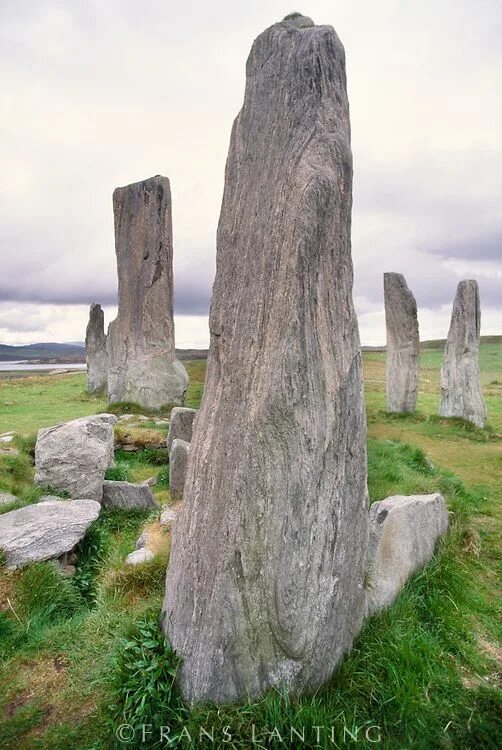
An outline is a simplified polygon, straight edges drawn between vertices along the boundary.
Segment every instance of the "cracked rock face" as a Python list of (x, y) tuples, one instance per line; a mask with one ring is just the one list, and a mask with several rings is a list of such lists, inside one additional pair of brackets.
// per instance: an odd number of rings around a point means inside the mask
[(166, 177), (157, 176), (144, 181), (116, 189), (113, 195), (115, 226), (115, 240), (119, 285), (118, 317), (109, 325), (107, 341), (109, 369), (108, 380), (108, 397), (110, 402), (130, 401), (152, 409), (167, 404), (182, 404), (188, 384), (188, 376), (184, 367), (175, 357), (173, 309), (173, 279), (172, 264), (173, 258), (170, 185)]
[(386, 353), (386, 380), (387, 412), (410, 413), (415, 411), (418, 393), (420, 344), (416, 301), (402, 274), (396, 273), (384, 273), (384, 292), (387, 340)]
[(329, 678), (360, 628), (364, 609), (363, 575), (368, 523), (366, 479), (366, 430), (358, 327), (352, 301), (351, 233), (352, 163), (344, 49), (333, 28), (302, 17), (273, 25), (255, 40), (248, 60), (245, 99), (232, 131), (217, 239), (217, 269), (210, 316), (211, 339), (204, 395), (193, 431), (182, 507), (176, 523), (163, 612), (163, 627), (172, 646), (183, 659), (178, 681), (188, 701), (233, 701), (262, 693), (275, 684), (297, 690), (312, 689)]
[(454, 301), (450, 327), (445, 347), (440, 379), (441, 392), (439, 414), (446, 417), (459, 417), (469, 421), (482, 429), (486, 423), (487, 413), (480, 382), (479, 359), (480, 325), (481, 315), (478, 283), (474, 280), (466, 280), (459, 283)]
[(106, 335), (104, 329), (104, 314), (100, 305), (94, 303), (90, 305), (89, 319), (86, 331), (85, 345), (86, 349), (87, 375), (87, 388), (89, 393), (99, 393), (107, 391), (108, 371), (106, 344)]

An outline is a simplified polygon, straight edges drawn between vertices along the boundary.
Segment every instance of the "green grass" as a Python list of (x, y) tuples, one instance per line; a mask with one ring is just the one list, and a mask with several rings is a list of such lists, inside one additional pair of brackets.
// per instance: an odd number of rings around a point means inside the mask
[[(103, 513), (80, 546), (77, 575), (68, 580), (49, 562), (16, 573), (0, 570), (0, 745), (5, 748), (106, 750), (117, 747), (162, 747), (156, 734), (121, 745), (113, 736), (120, 723), (170, 725), (171, 747), (299, 748), (368, 747), (466, 750), (497, 747), (500, 697), (496, 681), (500, 614), (496, 593), (500, 538), (498, 521), (502, 499), (502, 463), (498, 433), (502, 426), (499, 387), (490, 382), (502, 379), (502, 360), (498, 349), (482, 351), (482, 362), (490, 364), (490, 373), (482, 372), (493, 431), (478, 431), (460, 420), (437, 419), (438, 353), (426, 350), (418, 413), (407, 418), (385, 415), (384, 356), (376, 352), (364, 355), (369, 431), (369, 491), (372, 502), (393, 494), (442, 491), (452, 515), (449, 535), (443, 539), (431, 564), (408, 582), (394, 606), (369, 620), (332, 680), (312, 696), (294, 697), (272, 691), (257, 701), (238, 706), (187, 708), (173, 683), (177, 657), (165, 648), (159, 622), (167, 560), (165, 554), (138, 568), (125, 569), (122, 564), (145, 523), (153, 518), (143, 514)], [(157, 474), (156, 496), (167, 499), (168, 471), (166, 449), (148, 448), (138, 453), (119, 451), (110, 476), (138, 481)], [(9, 491), (17, 484), (23, 504), (38, 499), (31, 486), (33, 438), (27, 435), (17, 460), (0, 458), (0, 485)], [(188, 404), (199, 406), (205, 362), (193, 363)], [(37, 399), (23, 403), (26, 414), (32, 409), (30, 433), (46, 416)], [(76, 400), (73, 406), (93, 412), (95, 403)], [(303, 744), (290, 728), (306, 733)], [(52, 385), (61, 388), (61, 375)], [(216, 738), (212, 744), (203, 731)], [(252, 744), (253, 730), (259, 743)]]

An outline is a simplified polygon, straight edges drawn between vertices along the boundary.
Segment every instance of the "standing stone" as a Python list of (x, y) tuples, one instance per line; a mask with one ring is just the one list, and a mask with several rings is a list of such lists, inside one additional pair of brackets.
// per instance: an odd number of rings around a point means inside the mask
[(194, 419), (198, 410), (182, 407), (176, 407), (171, 410), (168, 434), (166, 443), (168, 451), (170, 452), (172, 444), (175, 439), (182, 439), (190, 444), (192, 437)]
[(480, 382), (479, 359), (480, 325), (481, 314), (478, 283), (474, 280), (464, 280), (459, 283), (454, 301), (450, 327), (445, 347), (440, 379), (441, 391), (439, 414), (445, 417), (459, 417), (469, 421), (482, 429), (485, 425), (487, 413)]
[(183, 659), (178, 679), (188, 701), (234, 701), (259, 694), (276, 684), (296, 690), (313, 689), (329, 678), (361, 627), (364, 607), (363, 574), (368, 528), (366, 473), (366, 433), (359, 334), (352, 299), (353, 273), (351, 255), (352, 156), (343, 46), (331, 26), (315, 26), (310, 19), (301, 16), (274, 25), (256, 39), (248, 60), (244, 106), (234, 123), (226, 169), (224, 194), (217, 236), (217, 269), (210, 316), (211, 339), (204, 395), (194, 427), (182, 509), (177, 522), (166, 586), (162, 625), (172, 646)]
[(406, 282), (404, 275), (397, 273), (384, 273), (384, 292), (387, 340), (386, 353), (386, 363), (387, 373), (386, 378), (387, 412), (406, 413), (411, 413), (415, 411), (418, 393), (420, 344), (416, 301)]
[(115, 225), (115, 240), (119, 285), (118, 316), (109, 326), (107, 342), (109, 367), (108, 382), (108, 398), (111, 403), (120, 401), (133, 402), (148, 408), (157, 408), (166, 404), (182, 404), (188, 384), (188, 376), (184, 367), (175, 357), (173, 309), (173, 280), (172, 263), (173, 259), (170, 186), (168, 178), (156, 176), (147, 180), (114, 190), (113, 198)]
[(169, 456), (169, 488), (171, 499), (174, 501), (182, 500), (186, 477), (187, 470), (188, 456), (190, 446), (188, 442), (177, 438), (173, 441)]
[(107, 391), (108, 370), (106, 344), (106, 335), (104, 331), (104, 312), (99, 304), (94, 303), (90, 305), (89, 320), (86, 331), (85, 345), (86, 349), (87, 375), (87, 388), (89, 393), (101, 393)]

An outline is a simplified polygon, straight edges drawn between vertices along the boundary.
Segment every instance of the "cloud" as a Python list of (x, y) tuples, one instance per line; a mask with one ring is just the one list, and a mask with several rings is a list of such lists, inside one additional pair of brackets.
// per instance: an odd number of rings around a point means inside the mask
[[(177, 328), (186, 343), (207, 338), (206, 320), (215, 265), (215, 239), (231, 125), (243, 101), (245, 61), (255, 35), (291, 10), (289, 0), (261, 0), (243, 5), (220, 0), (205, 5), (194, 0), (173, 4), (152, 0), (147, 5), (127, 0), (72, 2), (65, 0), (2, 0), (0, 7), (0, 67), (3, 101), (0, 154), (4, 178), (0, 184), (0, 297), (12, 311), (36, 306), (44, 328), (13, 313), (0, 336), (22, 336), (56, 334), (68, 340), (81, 340), (89, 303), (95, 300), (112, 309), (117, 293), (111, 196), (114, 188), (159, 173), (170, 176), (173, 201), (175, 311), (192, 322)], [(333, 23), (346, 47), (354, 158), (353, 252), (356, 296), (363, 340), (384, 339), (382, 277), (384, 270), (403, 271), (424, 313), (424, 326), (446, 328), (457, 281), (471, 275), (480, 281), (483, 308), (502, 312), (500, 189), (502, 182), (502, 99), (494, 94), (502, 84), (502, 19), (498, 0), (469, 1), (429, 0), (419, 3), (313, 0), (305, 10), (319, 23)], [(489, 313), (483, 320), (499, 332), (496, 315)]]

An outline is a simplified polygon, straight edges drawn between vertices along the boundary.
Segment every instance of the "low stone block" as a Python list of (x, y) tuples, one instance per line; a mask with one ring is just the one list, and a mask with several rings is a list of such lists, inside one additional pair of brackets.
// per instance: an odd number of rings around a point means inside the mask
[(139, 509), (144, 510), (157, 508), (157, 503), (149, 485), (142, 483), (135, 484), (124, 481), (115, 481), (105, 480), (103, 483), (103, 506), (108, 509), (117, 509), (124, 510)]

